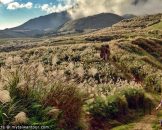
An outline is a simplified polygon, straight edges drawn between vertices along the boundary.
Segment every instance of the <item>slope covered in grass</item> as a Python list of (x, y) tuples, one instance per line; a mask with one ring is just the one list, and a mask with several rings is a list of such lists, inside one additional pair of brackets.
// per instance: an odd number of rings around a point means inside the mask
[(160, 22), (156, 24), (151, 26), (150, 29), (162, 30), (162, 22)]
[[(150, 114), (152, 110), (160, 99), (160, 95), (162, 90), (162, 63), (161, 58), (162, 44), (160, 38), (161, 32), (157, 35), (153, 34), (149, 34), (149, 30), (145, 28), (127, 27), (128, 28), (114, 27), (112, 28), (107, 28), (85, 35), (74, 35), (54, 37), (45, 37), (41, 39), (15, 39), (5, 40), (2, 42), (10, 42), (7, 44), (2, 43), (0, 57), (0, 67), (1, 71), (0, 76), (0, 123), (4, 125), (20, 125), (49, 126), (51, 130), (53, 129), (68, 130), (92, 130), (123, 129), (134, 128), (135, 124), (140, 121), (141, 125), (143, 120), (139, 121), (139, 118), (146, 119), (144, 114)], [(110, 56), (107, 62), (100, 57), (101, 45), (110, 45)], [(138, 20), (144, 21), (145, 19), (148, 24), (155, 18), (159, 18), (159, 15), (155, 16), (135, 18), (135, 20), (129, 20), (134, 22)], [(147, 123), (150, 128), (152, 121)], [(13, 45), (21, 45), (21, 47), (15, 46), (12, 48)], [(11, 49), (4, 51), (6, 47)], [(158, 127), (157, 122), (153, 125)]]

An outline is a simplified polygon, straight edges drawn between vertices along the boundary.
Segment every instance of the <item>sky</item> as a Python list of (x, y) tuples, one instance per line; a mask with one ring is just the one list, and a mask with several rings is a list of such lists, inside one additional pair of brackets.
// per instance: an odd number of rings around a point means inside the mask
[(72, 0), (0, 0), (0, 29), (2, 29), (14, 27), (20, 25), (25, 22), (29, 20), (30, 19), (44, 15), (46, 15), (53, 12), (58, 12), (63, 11), (71, 7), (75, 2)]
[(68, 11), (72, 18), (75, 19), (88, 16), (105, 12), (114, 13), (120, 15), (128, 14), (141, 15), (151, 14), (162, 13), (162, 0), (0, 0), (0, 30), (2, 29), (14, 27), (22, 24), (30, 19), (44, 15), (46, 15), (50, 13), (63, 11), (69, 9)]

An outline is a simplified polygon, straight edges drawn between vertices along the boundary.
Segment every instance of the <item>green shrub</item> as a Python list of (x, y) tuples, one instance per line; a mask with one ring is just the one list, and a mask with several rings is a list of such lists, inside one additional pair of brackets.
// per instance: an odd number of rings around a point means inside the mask
[(143, 50), (140, 48), (136, 46), (129, 44), (120, 44), (119, 46), (120, 48), (125, 50), (131, 53), (134, 53), (138, 55), (143, 56), (145, 54)]
[(128, 105), (129, 108), (131, 109), (135, 109), (144, 107), (144, 100), (145, 96), (143, 90), (142, 89), (128, 88), (124, 90), (123, 91), (124, 96), (125, 95)]
[(106, 107), (106, 101), (100, 97), (97, 97), (95, 100), (95, 101), (88, 105), (90, 113), (95, 117), (101, 117), (106, 118), (107, 117), (106, 113), (106, 109), (105, 111)]
[(107, 101), (106, 108), (107, 106), (106, 112), (108, 116), (108, 117), (112, 118), (117, 117), (120, 113), (122, 115), (126, 113), (127, 107), (127, 103), (125, 99), (125, 97), (116, 95), (112, 96), (108, 96)]
[(156, 73), (154, 74), (148, 75), (145, 79), (144, 81), (145, 85), (146, 86), (144, 86), (146, 91), (152, 92), (156, 92), (160, 93), (162, 90), (161, 89), (162, 85), (161, 87), (162, 83), (162, 79), (160, 75)]
[(42, 57), (42, 61), (45, 65), (50, 64), (48, 65), (52, 65), (52, 57), (48, 54), (46, 54), (46, 55)]
[(89, 110), (91, 114), (95, 117), (99, 117), (107, 119), (111, 119), (119, 116), (120, 115), (126, 114), (127, 108), (127, 103), (125, 99), (125, 97), (117, 95), (112, 95), (114, 96), (109, 96), (105, 99), (98, 97), (95, 99), (96, 100), (87, 106), (89, 106)]
[(63, 115), (62, 116), (62, 120), (60, 124), (60, 126), (61, 128), (70, 129), (78, 128), (82, 115), (83, 111), (82, 108), (84, 104), (84, 102), (87, 97), (81, 92), (79, 90), (75, 85), (67, 85), (60, 83), (55, 83), (48, 94), (47, 95), (44, 99), (43, 103), (44, 101), (45, 106), (54, 106), (62, 111)]
[(45, 107), (37, 102), (33, 102), (30, 106), (28, 106), (29, 123), (29, 125), (36, 126), (48, 126), (52, 129), (58, 129), (59, 115), (61, 115), (61, 111), (59, 114), (58, 112), (58, 116), (53, 117), (47, 114), (53, 109), (49, 107)]
[(24, 110), (22, 111), (26, 111), (26, 108), (24, 106), (20, 106), (19, 103), (19, 101), (15, 102), (11, 101), (11, 102), (3, 104), (0, 103), (0, 124), (5, 126), (6, 125), (12, 125), (12, 121), (13, 121), (15, 115), (21, 111)]
[(9, 85), (5, 87), (9, 90), (12, 101), (9, 103), (4, 104), (0, 104), (0, 124), (7, 125), (12, 125), (14, 118), (18, 113), (22, 111), (26, 113), (29, 119), (27, 123), (27, 125), (38, 126), (49, 126), (50, 129), (54, 129), (59, 130), (58, 126), (59, 116), (57, 117), (52, 117), (48, 115), (49, 111), (54, 108), (45, 106), (42, 104), (39, 98), (43, 98), (42, 97), (38, 95), (41, 94), (38, 89), (26, 86), (26, 89), (22, 90), (21, 89), (17, 87), (20, 79), (20, 74), (17, 72), (12, 74), (8, 84)]
[(73, 56), (71, 59), (71, 61), (76, 62), (80, 62), (81, 60), (81, 56), (79, 55), (75, 55), (77, 56)]
[(0, 61), (0, 67), (5, 65), (5, 63), (1, 58)]
[(89, 111), (93, 116), (93, 117), (97, 118), (108, 119), (115, 119), (121, 116), (121, 115), (125, 115), (128, 114), (130, 108), (136, 110), (141, 109), (145, 110), (145, 108), (149, 109), (149, 105), (151, 105), (152, 104), (150, 99), (146, 97), (143, 90), (142, 89), (132, 88), (125, 88), (120, 92), (116, 92), (116, 94), (109, 96), (103, 97), (105, 98), (98, 97), (92, 102), (88, 104)]

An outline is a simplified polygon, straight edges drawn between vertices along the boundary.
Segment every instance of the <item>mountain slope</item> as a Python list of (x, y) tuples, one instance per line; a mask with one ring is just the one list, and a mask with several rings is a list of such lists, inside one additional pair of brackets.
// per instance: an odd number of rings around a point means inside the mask
[(95, 30), (103, 28), (112, 26), (112, 25), (117, 23), (122, 20), (123, 20), (123, 17), (121, 17), (115, 14), (109, 13), (103, 13), (99, 14), (92, 16), (87, 17), (75, 20), (71, 20), (66, 23), (58, 30), (61, 32), (81, 32), (89, 30)]
[(121, 17), (124, 17), (124, 19), (130, 19), (136, 17), (138, 17), (132, 14), (126, 14)]
[(126, 19), (114, 25), (114, 27), (127, 28), (145, 28), (151, 26), (160, 22), (162, 18), (162, 14), (158, 14), (154, 15), (148, 15), (139, 17), (135, 17), (131, 19)]
[[(5, 106), (8, 108), (0, 110), (1, 113), (9, 113), (7, 116), (11, 119), (13, 124), (15, 118), (12, 113), (17, 113), (20, 108), (30, 108), (23, 113), (25, 114), (27, 119), (26, 125), (30, 125), (32, 121), (39, 123), (45, 122), (49, 124), (49, 126), (59, 126), (63, 127), (70, 126), (82, 129), (86, 128), (89, 130), (144, 130), (161, 129), (159, 122), (162, 117), (162, 113), (155, 110), (155, 105), (159, 105), (161, 98), (162, 86), (162, 32), (151, 34), (149, 33), (155, 30), (153, 26), (161, 26), (161, 22), (157, 23), (156, 21), (161, 19), (161, 15), (150, 15), (150, 16), (134, 18), (130, 20), (124, 20), (117, 24), (110, 28), (105, 28), (95, 32), (83, 35), (70, 35), (54, 37), (48, 37), (29, 39), (7, 39), (0, 41), (0, 51), (4, 52), (0, 54), (1, 77), (0, 79), (1, 97), (7, 93), (7, 97), (13, 98), (16, 97), (11, 103), (18, 103), (11, 114), (10, 109), (8, 105), (4, 103), (0, 103), (0, 108)], [(102, 45), (109, 45), (110, 56), (108, 60), (106, 61), (100, 56)], [(57, 116), (52, 117), (53, 111), (58, 115), (61, 111), (61, 115), (59, 121), (63, 121), (63, 125), (54, 121), (59, 120)], [(6, 124), (11, 122), (7, 118), (3, 121)], [(50, 106), (56, 106), (51, 111), (49, 108)], [(38, 113), (33, 115), (27, 114), (32, 112)], [(35, 108), (35, 104), (40, 107)], [(64, 128), (67, 129), (74, 129), (72, 128)], [(24, 89), (26, 87), (29, 89)]]
[(32, 19), (21, 25), (17, 27), (0, 31), (0, 37), (31, 37), (37, 35), (42, 35), (46, 33), (52, 32), (56, 32), (61, 25), (62, 25), (69, 20), (70, 20), (70, 17), (68, 13), (66, 12), (61, 12), (59, 13), (54, 13), (44, 16), (39, 17), (34, 19)]

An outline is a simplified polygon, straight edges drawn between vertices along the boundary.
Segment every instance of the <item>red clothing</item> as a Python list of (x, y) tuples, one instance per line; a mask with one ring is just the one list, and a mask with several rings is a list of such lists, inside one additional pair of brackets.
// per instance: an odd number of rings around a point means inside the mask
[(101, 49), (100, 57), (104, 60), (107, 61), (109, 57), (110, 53), (109, 48), (109, 46), (102, 46)]

